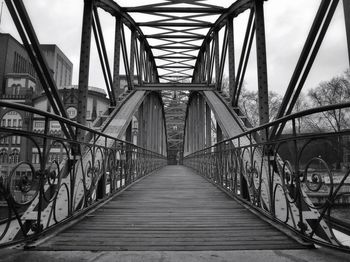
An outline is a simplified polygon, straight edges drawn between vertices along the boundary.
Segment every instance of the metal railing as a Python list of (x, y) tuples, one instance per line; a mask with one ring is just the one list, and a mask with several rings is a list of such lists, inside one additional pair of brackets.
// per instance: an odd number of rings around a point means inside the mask
[[(23, 118), (23, 123), (22, 129), (0, 126), (0, 247), (24, 241), (28, 241), (38, 238), (46, 232), (52, 230), (73, 219), (105, 200), (111, 197), (125, 187), (147, 174), (167, 164), (166, 158), (159, 154), (103, 134), (61, 117), (20, 104), (0, 102), (0, 107), (17, 111)], [(68, 126), (72, 127), (77, 136), (83, 133), (85, 142), (66, 138), (60, 128), (62, 126)]]
[[(336, 131), (327, 132), (323, 131), (307, 133), (299, 132), (300, 123), (306, 118), (314, 120), (326, 112), (349, 109), (350, 103), (346, 103), (307, 110), (285, 117), (253, 129), (208, 148), (192, 153), (184, 158), (184, 165), (190, 167), (237, 199), (249, 205), (274, 221), (292, 230), (304, 239), (315, 243), (337, 248), (349, 252), (350, 247), (350, 130), (346, 126)], [(273, 127), (285, 126), (285, 130), (289, 130), (278, 137), (270, 138), (269, 133)], [(258, 136), (260, 141), (255, 141)]]

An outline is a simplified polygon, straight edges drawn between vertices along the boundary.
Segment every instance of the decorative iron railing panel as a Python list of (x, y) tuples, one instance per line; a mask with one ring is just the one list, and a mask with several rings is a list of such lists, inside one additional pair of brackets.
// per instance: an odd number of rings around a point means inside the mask
[[(334, 132), (323, 132), (303, 133), (297, 132), (302, 119), (318, 116), (326, 112), (350, 108), (350, 103), (346, 103), (308, 110), (286, 117), (254, 129), (205, 149), (191, 154), (184, 158), (184, 164), (194, 169), (230, 194), (250, 205), (275, 221), (280, 223), (298, 233), (304, 238), (313, 242), (349, 251), (350, 247), (350, 131), (347, 126)], [(269, 133), (274, 127), (285, 125), (285, 130), (291, 130), (278, 137), (269, 139)], [(260, 141), (255, 141), (256, 137), (260, 137)]]
[[(46, 231), (66, 222), (111, 196), (143, 176), (167, 164), (166, 158), (158, 154), (103, 134), (55, 115), (32, 108), (24, 105), (0, 102), (2, 108), (12, 109), (24, 119), (20, 126), (7, 126), (7, 122), (1, 124), (0, 133), (0, 246), (36, 238)], [(85, 141), (79, 141), (66, 139), (60, 130), (62, 125), (72, 127), (76, 134), (83, 132), (85, 136)]]

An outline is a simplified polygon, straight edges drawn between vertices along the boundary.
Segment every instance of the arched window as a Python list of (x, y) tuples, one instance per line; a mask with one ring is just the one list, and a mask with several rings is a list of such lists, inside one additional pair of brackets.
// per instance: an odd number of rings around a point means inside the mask
[(21, 114), (16, 111), (9, 111), (3, 116), (1, 121), (1, 125), (5, 127), (16, 128), (20, 129), (22, 125), (22, 118)]
[(11, 157), (10, 157), (12, 161), (12, 163), (18, 163), (19, 161), (19, 150), (17, 149), (13, 149), (12, 152)]
[(8, 163), (8, 157), (7, 150), (3, 148), (0, 152), (0, 163), (4, 164)]

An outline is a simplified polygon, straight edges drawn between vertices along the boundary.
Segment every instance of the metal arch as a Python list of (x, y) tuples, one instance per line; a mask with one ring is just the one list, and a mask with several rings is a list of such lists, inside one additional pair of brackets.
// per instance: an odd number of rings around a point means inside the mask
[(122, 19), (122, 23), (129, 27), (131, 31), (137, 31), (139, 40), (143, 40), (142, 41), (144, 45), (144, 50), (148, 53), (149, 57), (150, 58), (153, 65), (153, 69), (156, 66), (153, 54), (149, 44), (145, 36), (140, 28), (130, 15), (122, 8), (115, 2), (112, 0), (95, 0), (95, 6), (100, 8), (114, 16), (119, 15), (120, 15)]
[[(253, 6), (253, 0), (239, 0), (234, 3), (228, 8), (204, 3), (198, 0), (192, 1), (182, 1), (180, 2), (192, 5), (194, 7), (175, 7), (170, 5), (178, 4), (179, 2), (172, 0), (164, 2), (135, 7), (121, 7), (112, 0), (95, 0), (94, 5), (115, 16), (120, 15), (124, 24), (130, 28), (132, 32), (137, 31), (139, 40), (144, 43), (144, 49), (149, 55), (156, 73), (158, 73), (157, 80), (161, 79), (171, 83), (178, 83), (183, 81), (187, 81), (192, 78), (193, 83), (199, 66), (201, 55), (205, 53), (208, 44), (213, 38), (213, 33), (218, 32), (226, 23), (227, 17), (234, 17)], [(160, 18), (153, 21), (145, 22), (136, 22), (128, 13), (135, 12), (155, 15)], [(140, 27), (144, 26), (162, 29), (164, 33), (158, 33), (145, 35)], [(211, 15), (220, 15), (214, 23), (201, 21), (199, 18)], [(163, 40), (162, 44), (150, 45), (147, 39), (154, 39)], [(195, 31), (202, 28), (209, 28), (206, 35)], [(152, 52), (156, 50), (162, 50), (165, 54), (154, 56)], [(199, 49), (198, 55), (196, 56), (190, 53)], [(203, 39), (203, 42), (199, 45), (193, 42)], [(155, 59), (159, 59), (163, 64), (157, 65)], [(216, 65), (223, 67), (224, 59)], [(222, 53), (226, 52), (227, 38)], [(171, 13), (183, 13), (183, 16), (175, 15)], [(220, 73), (218, 69), (218, 76), (222, 75), (222, 67)], [(166, 73), (160, 74), (159, 69)], [(220, 80), (216, 86), (217, 90), (220, 82)], [(175, 20), (181, 20), (186, 22), (179, 22)], [(181, 42), (177, 41), (182, 38)], [(192, 73), (186, 73), (192, 71)]]
[[(226, 12), (222, 14), (212, 26), (208, 32), (204, 39), (197, 58), (195, 66), (196, 70), (199, 67), (201, 55), (208, 51), (207, 48), (208, 44), (212, 41), (214, 32), (218, 32), (226, 23), (226, 20), (230, 17), (235, 17), (239, 15), (241, 13), (253, 7), (253, 4), (254, 0), (239, 0), (235, 2), (228, 8), (227, 8)], [(195, 79), (195, 75), (193, 75), (193, 79)]]
[[(187, 81), (192, 78), (195, 61), (198, 55), (193, 53), (200, 49), (201, 45), (197, 41), (201, 40), (205, 38), (205, 33), (201, 33), (200, 30), (210, 28), (214, 23), (205, 21), (202, 17), (222, 14), (226, 10), (223, 7), (205, 3), (201, 0), (184, 0), (180, 2), (173, 0), (168, 0), (164, 2), (145, 5), (137, 7), (126, 7), (119, 10), (121, 12), (136, 12), (140, 13), (151, 14), (158, 17), (150, 21), (135, 22), (134, 26), (140, 27), (152, 27), (163, 31), (164, 32), (144, 35), (145, 39), (157, 39), (163, 42), (159, 44), (149, 45), (155, 55), (155, 52), (160, 53), (152, 58), (159, 60), (155, 62), (155, 66), (159, 73), (159, 79), (172, 83), (179, 83), (183, 81)], [(177, 4), (186, 4), (191, 7), (176, 7)], [(180, 15), (173, 13), (182, 13)]]

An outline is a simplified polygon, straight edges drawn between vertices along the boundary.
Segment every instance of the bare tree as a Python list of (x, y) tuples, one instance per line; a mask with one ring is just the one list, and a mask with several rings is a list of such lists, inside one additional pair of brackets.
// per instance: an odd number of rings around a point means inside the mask
[[(258, 95), (257, 91), (250, 91), (243, 87), (240, 96), (239, 103), (238, 103), (243, 113), (248, 119), (253, 126), (258, 126), (259, 124), (258, 100)], [(276, 116), (282, 100), (282, 98), (278, 93), (271, 91), (269, 91), (268, 100), (269, 98), (269, 109), (270, 121), (274, 120)]]
[[(313, 106), (317, 107), (342, 103), (350, 101), (350, 74), (348, 69), (344, 75), (335, 77), (328, 81), (320, 83), (320, 85), (313, 89), (308, 92), (309, 97)], [(320, 128), (327, 129), (331, 128), (332, 130), (337, 132), (349, 127), (350, 121), (350, 110), (347, 108), (343, 109), (338, 109), (324, 112), (318, 117), (318, 121)]]
[[(343, 75), (335, 77), (328, 81), (320, 83), (320, 85), (315, 88), (310, 90), (308, 94), (313, 106), (317, 107), (342, 103), (350, 101), (350, 72), (348, 69)], [(330, 129), (336, 132), (338, 132), (344, 129), (350, 129), (350, 108), (344, 108), (342, 109), (337, 109), (323, 112), (317, 116), (318, 125), (321, 129), (325, 130)], [(337, 136), (337, 151), (338, 155), (337, 158), (336, 167), (338, 170), (341, 166), (341, 162), (343, 158), (342, 136)]]

